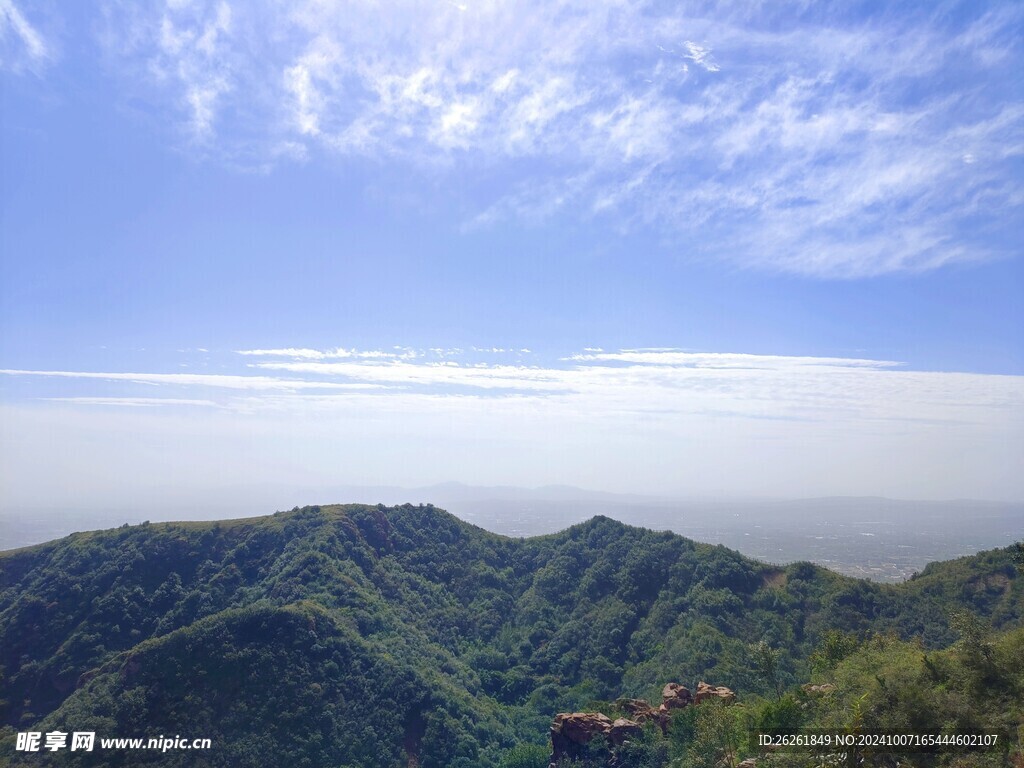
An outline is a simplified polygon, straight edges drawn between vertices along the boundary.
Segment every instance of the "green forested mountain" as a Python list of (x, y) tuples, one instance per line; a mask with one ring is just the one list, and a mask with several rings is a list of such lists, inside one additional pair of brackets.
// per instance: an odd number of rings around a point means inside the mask
[[(544, 745), (551, 716), (627, 696), (656, 698), (664, 682), (707, 680), (778, 708), (782, 692), (883, 647), (890, 656), (913, 652), (946, 670), (936, 652), (970, 633), (977, 637), (1022, 626), (1024, 589), (1011, 548), (930, 566), (912, 581), (891, 587), (843, 577), (806, 563), (774, 568), (731, 551), (598, 518), (550, 536), (521, 540), (495, 536), (430, 506), (389, 508), (351, 505), (297, 509), (267, 517), (214, 523), (153, 524), (73, 535), (59, 541), (0, 554), (0, 687), (2, 699), (0, 757), (16, 764), (136, 765), (451, 767), (533, 765), (521, 745)], [(210, 737), (215, 747), (206, 753), (57, 752), (20, 757), (12, 750), (15, 731), (95, 730), (98, 735)], [(960, 678), (948, 663), (946, 687)]]

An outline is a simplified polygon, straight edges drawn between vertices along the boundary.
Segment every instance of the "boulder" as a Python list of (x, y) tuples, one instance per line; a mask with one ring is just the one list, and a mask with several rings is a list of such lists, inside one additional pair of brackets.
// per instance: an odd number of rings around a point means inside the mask
[(616, 707), (627, 715), (631, 719), (637, 722), (656, 721), (659, 719), (659, 712), (646, 701), (644, 700), (623, 698), (616, 701)]
[(663, 734), (667, 734), (668, 716), (667, 710), (663, 706), (657, 709), (653, 707), (645, 700), (623, 698), (616, 701), (616, 707), (627, 715), (629, 719), (641, 724), (648, 722), (652, 722), (658, 725)]
[(693, 697), (693, 704), (699, 704), (706, 700), (717, 698), (723, 700), (727, 703), (735, 701), (736, 695), (733, 691), (724, 686), (713, 686), (703, 682), (699, 682), (695, 693)]
[(607, 737), (612, 728), (613, 722), (601, 713), (562, 713), (556, 715), (550, 730), (552, 749), (551, 765), (555, 766), (562, 758), (575, 759), (581, 756), (582, 747), (598, 736)]
[(663, 700), (660, 710), (664, 712), (675, 709), (681, 709), (690, 705), (693, 701), (693, 697), (689, 689), (677, 683), (669, 683), (664, 686), (662, 693)]
[(613, 724), (609, 717), (599, 713), (571, 713), (556, 715), (551, 729), (552, 733), (558, 733), (573, 743), (582, 744), (589, 743), (595, 736), (607, 734)]

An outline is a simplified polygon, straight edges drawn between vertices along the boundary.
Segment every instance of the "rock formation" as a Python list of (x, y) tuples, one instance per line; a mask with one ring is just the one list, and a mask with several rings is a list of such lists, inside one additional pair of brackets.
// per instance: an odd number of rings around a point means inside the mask
[(703, 682), (699, 682), (693, 700), (693, 704), (699, 704), (704, 701), (709, 699), (716, 698), (722, 699), (727, 703), (734, 701), (736, 697), (735, 693), (727, 687), (721, 686), (713, 686)]
[[(689, 689), (677, 683), (669, 683), (664, 686), (662, 693), (663, 701), (659, 709), (663, 712), (667, 712), (671, 710), (684, 708), (692, 703), (693, 697)], [(699, 685), (706, 685), (702, 683)]]
[(615, 702), (616, 708), (623, 712), (636, 722), (659, 721), (659, 710), (654, 708), (645, 700), (622, 698)]
[(555, 716), (550, 731), (552, 747), (551, 765), (555, 766), (563, 758), (576, 759), (583, 755), (583, 747), (599, 736), (608, 737), (614, 723), (606, 716), (599, 713), (562, 713)]
[(616, 750), (631, 739), (642, 735), (644, 722), (656, 722), (665, 735), (672, 712), (711, 699), (718, 699), (730, 704), (736, 697), (735, 693), (725, 686), (713, 686), (700, 681), (694, 695), (684, 686), (677, 683), (667, 683), (662, 690), (663, 699), (657, 710), (644, 700), (624, 698), (616, 701), (616, 708), (627, 716), (613, 720), (600, 713), (560, 713), (555, 716), (551, 728), (552, 755), (549, 768), (553, 768), (563, 759), (573, 760), (584, 756), (588, 746), (596, 737), (601, 737), (607, 750), (606, 765), (611, 768), (617, 765)]

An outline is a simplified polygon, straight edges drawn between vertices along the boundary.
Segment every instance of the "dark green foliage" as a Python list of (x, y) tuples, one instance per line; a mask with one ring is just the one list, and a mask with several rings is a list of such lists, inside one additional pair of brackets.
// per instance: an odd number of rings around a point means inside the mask
[(518, 744), (503, 755), (499, 764), (499, 768), (548, 768), (550, 753), (550, 749), (547, 745), (525, 744)]
[(795, 733), (803, 726), (808, 716), (801, 702), (794, 693), (787, 693), (776, 700), (765, 702), (756, 716), (756, 731), (760, 733), (775, 734)]
[(779, 659), (781, 654), (779, 650), (772, 648), (763, 640), (751, 646), (751, 662), (755, 670), (762, 678), (769, 689), (774, 692), (777, 699), (781, 699), (783, 688), (779, 673)]
[(825, 632), (819, 645), (810, 656), (810, 661), (814, 672), (825, 673), (834, 668), (837, 664), (856, 650), (860, 644), (854, 634), (833, 630)]
[[(678, 711), (671, 720), (668, 733), (669, 751), (673, 766), (681, 768), (717, 768), (721, 765), (735, 765), (744, 754), (748, 753), (750, 728), (749, 713), (745, 707), (724, 705), (716, 700)], [(662, 766), (670, 764), (666, 761)]]
[[(209, 765), (404, 766), (413, 755), (422, 767), (528, 765), (540, 752), (513, 745), (543, 742), (552, 715), (627, 695), (654, 698), (669, 679), (691, 684), (702, 679), (776, 700), (760, 714), (781, 726), (793, 714), (784, 690), (816, 673), (840, 667), (869, 632), (922, 638), (922, 651), (947, 646), (972, 627), (948, 618), (955, 610), (982, 617), (996, 630), (1019, 625), (1024, 609), (1024, 585), (1009, 549), (931, 566), (906, 585), (886, 586), (845, 578), (806, 563), (779, 568), (749, 560), (735, 552), (598, 518), (551, 536), (518, 541), (490, 534), (431, 507), (350, 506), (297, 509), (270, 517), (205, 524), (153, 524), (71, 536), (46, 545), (0, 554), (0, 714), (9, 731), (91, 723), (108, 736), (171, 732), (215, 738)], [(641, 764), (656, 764), (664, 746), (631, 744)], [(992, 675), (983, 646), (973, 668), (980, 681)], [(726, 721), (693, 722), (705, 739)], [(169, 753), (156, 761), (167, 766), (182, 758)], [(937, 660), (932, 675), (947, 674)]]
[[(104, 734), (130, 734), (147, 737), (165, 734), (194, 734), (212, 737), (217, 745), (217, 763), (241, 766), (264, 765), (267, 750), (289, 755), (290, 765), (309, 766), (374, 762), (381, 766), (401, 765), (404, 727), (413, 714), (433, 705), (430, 686), (417, 673), (373, 652), (352, 627), (337, 621), (314, 604), (302, 603), (278, 608), (262, 605), (228, 610), (172, 633), (146, 642), (110, 660), (38, 727), (42, 730), (80, 731), (85, 723)], [(163, 765), (190, 765), (185, 753), (162, 755), (142, 752), (116, 755), (128, 764), (157, 762)], [(78, 758), (78, 765), (115, 765), (108, 755), (97, 752)], [(377, 717), (382, 710), (394, 715), (384, 722)], [(260, 723), (260, 733), (250, 732), (253, 723)]]
[(855, 722), (865, 731), (883, 730), (906, 733), (1000, 733), (1000, 747), (988, 753), (959, 754), (948, 752), (912, 764), (944, 766), (1009, 766), (1011, 753), (1022, 761), (1020, 736), (1024, 718), (1024, 629), (992, 634), (978, 627), (976, 618), (971, 621), (971, 632), (981, 632), (989, 646), (983, 674), (978, 669), (979, 658), (961, 642), (946, 651), (926, 652), (918, 643), (902, 641), (892, 636), (879, 635), (868, 638), (827, 673), (827, 680), (838, 687), (833, 694), (809, 697), (804, 710), (808, 727), (849, 729)]
[(670, 755), (669, 743), (663, 736), (660, 730), (652, 724), (647, 724), (641, 737), (627, 741), (614, 752), (620, 768), (660, 768), (667, 765)]

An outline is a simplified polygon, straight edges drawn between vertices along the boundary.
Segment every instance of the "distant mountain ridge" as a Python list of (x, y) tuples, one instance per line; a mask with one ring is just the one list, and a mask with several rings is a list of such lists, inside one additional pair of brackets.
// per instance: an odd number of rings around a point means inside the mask
[[(218, 765), (259, 765), (269, 749), (298, 765), (405, 766), (413, 757), (422, 768), (494, 766), (511, 744), (541, 741), (553, 714), (622, 695), (650, 696), (667, 678), (691, 683), (704, 678), (743, 692), (765, 691), (765, 684), (749, 663), (749, 644), (760, 639), (779, 651), (778, 672), (786, 685), (805, 680), (811, 653), (830, 632), (891, 632), (937, 649), (955, 640), (950, 613), (968, 608), (1000, 630), (1020, 626), (1024, 613), (1024, 586), (1007, 548), (929, 567), (913, 580), (894, 587), (843, 577), (807, 563), (778, 567), (750, 560), (733, 551), (596, 517), (555, 534), (521, 540), (492, 534), (431, 506), (344, 506), (306, 507), (265, 517), (206, 523), (159, 523), (86, 533), (0, 555), (0, 642), (6, 731), (88, 727), (112, 735), (191, 733), (216, 738)], [(160, 765), (188, 765), (182, 756), (160, 756)]]
[[(1024, 528), (1024, 504), (970, 500), (938, 502), (894, 500), (881, 497), (834, 497), (790, 500), (742, 498), (682, 499), (591, 491), (563, 485), (529, 489), (510, 486), (483, 487), (446, 482), (422, 488), (357, 487), (311, 490), (308, 495), (325, 499), (346, 498), (369, 504), (432, 503), (489, 531), (523, 538), (557, 532), (597, 515), (656, 530), (669, 530), (699, 541), (725, 545), (758, 559), (781, 564), (808, 560), (848, 575), (888, 582), (901, 582), (933, 560), (949, 559), (1012, 543)], [(274, 509), (273, 503), (293, 498), (293, 491), (272, 486), (260, 487), (266, 496), (256, 505), (243, 502), (254, 491), (234, 495), (235, 489), (222, 489), (197, 508), (172, 504), (173, 495), (145, 498), (133, 509), (80, 511), (52, 510), (0, 511), (0, 550), (56, 539), (74, 531), (153, 521), (248, 517), (254, 508)]]

